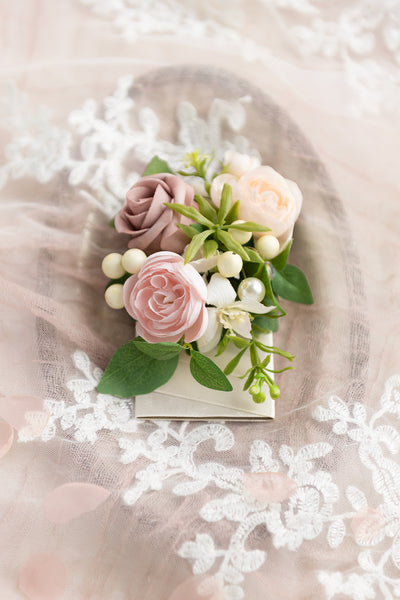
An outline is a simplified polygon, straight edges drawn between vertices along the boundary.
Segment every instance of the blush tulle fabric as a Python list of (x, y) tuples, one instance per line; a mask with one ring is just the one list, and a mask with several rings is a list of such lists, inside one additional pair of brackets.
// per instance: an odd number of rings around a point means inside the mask
[[(182, 0), (143, 3), (132, 0), (4, 1), (0, 8), (1, 40), (0, 289), (0, 530), (3, 550), (0, 559), (0, 589), (7, 600), (106, 600), (214, 600), (390, 598), (400, 596), (400, 390), (399, 299), (400, 215), (398, 161), (400, 154), (398, 3), (334, 2), (325, 7), (320, 2), (211, 1), (199, 3)], [(177, 166), (181, 155), (193, 148), (259, 152), (261, 160), (298, 184), (305, 200), (297, 226), (291, 260), (305, 271), (316, 299), (313, 306), (291, 305), (276, 337), (277, 344), (296, 355), (295, 369), (279, 378), (282, 391), (273, 423), (183, 423), (134, 420), (133, 402), (96, 394), (96, 384), (113, 351), (133, 335), (130, 317), (105, 306), (101, 259), (121, 247), (120, 238), (107, 224), (154, 153)]]

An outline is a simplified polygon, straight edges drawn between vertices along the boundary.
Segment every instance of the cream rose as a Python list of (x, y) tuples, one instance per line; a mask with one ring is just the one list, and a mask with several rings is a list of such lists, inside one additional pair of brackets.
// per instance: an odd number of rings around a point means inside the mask
[(282, 176), (270, 166), (261, 166), (249, 171), (238, 179), (235, 192), (240, 197), (239, 218), (247, 221), (254, 221), (262, 225), (269, 227), (282, 245), (292, 236), (294, 225), (299, 215), (302, 204), (302, 194), (296, 183)]

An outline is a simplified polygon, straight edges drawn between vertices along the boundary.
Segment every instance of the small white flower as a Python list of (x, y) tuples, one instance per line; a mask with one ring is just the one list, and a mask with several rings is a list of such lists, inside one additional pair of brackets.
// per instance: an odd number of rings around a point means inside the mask
[(213, 350), (219, 341), (223, 328), (236, 333), (245, 338), (251, 338), (251, 322), (249, 313), (259, 314), (263, 314), (267, 313), (275, 308), (274, 306), (266, 306), (259, 302), (252, 300), (248, 300), (236, 301), (236, 292), (229, 280), (218, 273), (213, 274), (207, 287), (207, 304), (212, 305), (207, 307), (208, 317), (208, 325), (204, 334), (197, 342), (200, 351), (205, 353)]

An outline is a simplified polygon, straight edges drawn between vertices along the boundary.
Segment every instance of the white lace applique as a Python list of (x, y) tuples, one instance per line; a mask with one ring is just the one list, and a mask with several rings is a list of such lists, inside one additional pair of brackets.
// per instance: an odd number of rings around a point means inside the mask
[[(264, 440), (252, 441), (249, 451), (249, 471), (223, 464), (225, 456), (235, 445), (234, 433), (226, 424), (214, 423), (201, 424), (135, 420), (130, 402), (95, 391), (103, 371), (92, 365), (86, 353), (78, 351), (73, 354), (74, 365), (81, 375), (65, 382), (72, 395), (71, 402), (47, 400), (45, 404), (51, 418), (42, 435), (43, 442), (54, 438), (58, 430), (69, 433), (78, 442), (94, 443), (100, 431), (107, 430), (114, 432), (121, 450), (120, 461), (127, 465), (139, 460), (146, 463), (124, 494), (125, 504), (132, 505), (148, 492), (167, 488), (178, 496), (196, 495), (207, 488), (217, 490), (216, 496), (201, 506), (199, 514), (209, 528), (183, 543), (177, 554), (190, 561), (194, 574), (205, 576), (204, 585), (217, 585), (224, 590), (225, 600), (240, 600), (245, 597), (242, 587), (247, 573), (258, 571), (268, 558), (262, 546), (254, 549), (254, 532), (260, 525), (270, 534), (272, 543), (277, 550), (283, 548), (290, 552), (301, 552), (314, 540), (335, 552), (344, 543), (353, 545), (356, 561), (350, 574), (338, 569), (309, 572), (322, 586), (327, 600), (340, 596), (358, 600), (376, 599), (380, 591), (384, 598), (400, 597), (400, 466), (389, 456), (398, 454), (400, 447), (400, 431), (386, 420), (400, 419), (400, 376), (393, 376), (387, 382), (381, 400), (381, 408), (369, 417), (366, 408), (358, 402), (351, 407), (334, 395), (330, 398), (327, 407), (317, 406), (313, 416), (319, 423), (332, 423), (332, 429), (322, 433), (323, 437), (346, 436), (349, 441), (340, 474), (349, 465), (348, 485), (340, 491), (333, 472), (328, 469), (334, 447), (324, 441), (307, 444), (297, 449), (281, 443), (275, 450)], [(281, 497), (261, 497), (249, 486), (249, 478), (278, 478), (291, 485)], [(230, 523), (229, 536), (223, 546), (215, 541), (214, 527), (224, 519)], [(201, 445), (213, 441), (215, 456), (201, 459), (198, 451)], [(251, 539), (253, 550), (247, 549)], [(29, 441), (19, 434), (20, 441)]]
[(4, 116), (1, 124), (15, 132), (5, 151), (6, 161), (0, 168), (0, 187), (9, 180), (30, 177), (44, 184), (63, 172), (68, 172), (68, 184), (92, 199), (110, 218), (118, 211), (130, 186), (141, 176), (128, 168), (134, 158), (145, 164), (156, 154), (170, 163), (173, 168), (181, 167), (182, 155), (196, 147), (212, 152), (217, 147), (221, 159), (225, 150), (235, 148), (241, 152), (254, 153), (245, 137), (239, 134), (246, 121), (245, 105), (248, 99), (229, 102), (215, 97), (211, 103), (206, 118), (201, 118), (192, 103), (182, 101), (176, 108), (177, 130), (175, 143), (159, 138), (159, 120), (157, 114), (149, 107), (137, 109), (134, 100), (128, 95), (134, 79), (130, 76), (121, 78), (114, 93), (99, 103), (92, 99), (86, 100), (81, 109), (71, 112), (68, 121), (69, 129), (52, 126), (50, 111), (42, 106), (34, 117), (25, 97), (11, 85), (1, 101)]
[[(399, 102), (396, 87), (400, 82), (399, 66), (400, 60), (400, 5), (398, 0), (384, 0), (372, 2), (368, 0), (355, 0), (325, 5), (318, 0), (258, 0), (268, 9), (278, 11), (281, 25), (287, 29), (287, 35), (293, 47), (301, 54), (307, 56), (318, 56), (325, 60), (341, 63), (347, 75), (348, 83), (354, 93), (354, 101), (349, 108), (355, 116), (364, 112), (377, 114), (382, 110), (390, 114), (399, 112)], [(226, 10), (226, 2), (219, 0), (200, 2), (180, 0), (81, 0), (82, 4), (91, 8), (94, 13), (111, 21), (127, 42), (134, 42), (141, 36), (158, 33), (177, 37), (210, 40), (224, 49), (228, 46), (231, 53), (238, 53), (249, 61), (259, 60), (266, 63), (270, 60), (270, 49), (243, 34), (241, 30), (246, 9), (245, 0), (238, 0)], [(383, 49), (379, 60), (374, 57), (376, 48)], [(264, 18), (271, 17), (267, 11)]]
[[(345, 403), (336, 397), (331, 398), (328, 408), (318, 407), (313, 415), (318, 421), (333, 422), (332, 429), (335, 434), (347, 437), (356, 447), (362, 473), (360, 480), (367, 482), (366, 489), (372, 488), (367, 497), (361, 489), (353, 485), (348, 486), (345, 492), (350, 509), (343, 514), (337, 514), (332, 522), (328, 542), (334, 548), (340, 546), (346, 536), (351, 536), (358, 547), (358, 569), (349, 574), (336, 571), (323, 571), (317, 576), (326, 589), (326, 596), (329, 600), (339, 594), (356, 600), (368, 600), (379, 596), (375, 595), (380, 592), (385, 600), (400, 596), (400, 465), (390, 458), (390, 454), (398, 456), (400, 448), (400, 439), (398, 423), (400, 418), (400, 376), (393, 376), (387, 381), (381, 400), (381, 408), (369, 417), (364, 406), (358, 403), (353, 405), (351, 412)], [(395, 417), (397, 428), (392, 424)], [(386, 423), (389, 417), (391, 424)]]
[(243, 36), (236, 30), (237, 24), (243, 23), (246, 9), (243, 0), (230, 0), (228, 11), (225, 0), (156, 0), (78, 0), (84, 5), (90, 7), (92, 11), (102, 17), (110, 20), (114, 26), (128, 43), (134, 42), (141, 36), (158, 34), (169, 35), (187, 40), (192, 38), (199, 39), (211, 39), (221, 47), (240, 48), (241, 55), (251, 60), (267, 54), (266, 50), (255, 43), (251, 38)]
[[(72, 392), (73, 402), (67, 402), (50, 399), (45, 400), (44, 405), (50, 416), (48, 424), (41, 436), (42, 441), (48, 441), (56, 435), (58, 426), (63, 431), (70, 431), (76, 441), (94, 443), (98, 437), (98, 432), (104, 430), (126, 432), (137, 432), (138, 422), (133, 415), (133, 407), (131, 403), (113, 396), (97, 393), (96, 387), (102, 375), (102, 370), (91, 365), (89, 357), (83, 351), (76, 351), (73, 355), (72, 359), (76, 369), (82, 373), (83, 377), (70, 380), (66, 382), (66, 387)], [(20, 441), (26, 441), (23, 437), (19, 436)]]
[[(208, 573), (224, 590), (226, 600), (234, 600), (244, 598), (244, 593), (240, 585), (244, 580), (245, 574), (258, 570), (266, 560), (266, 552), (260, 549), (246, 550), (247, 542), (257, 527), (264, 526), (272, 535), (273, 544), (277, 548), (286, 547), (292, 551), (298, 549), (303, 542), (318, 537), (333, 513), (333, 507), (339, 496), (338, 488), (333, 482), (330, 474), (315, 468), (318, 463), (333, 448), (327, 443), (308, 444), (297, 451), (286, 445), (280, 446), (278, 459), (274, 459), (271, 447), (263, 440), (255, 440), (251, 446), (249, 459), (252, 473), (274, 473), (283, 474), (296, 484), (296, 490), (283, 502), (268, 502), (257, 499), (247, 492), (244, 483), (244, 472), (229, 484), (227, 495), (205, 504), (200, 511), (200, 516), (209, 523), (215, 523), (225, 519), (235, 524), (235, 530), (226, 548), (215, 548), (212, 538), (208, 535), (196, 536), (195, 541), (185, 542), (178, 552), (181, 556), (191, 560), (194, 575)], [(216, 559), (222, 557), (222, 562), (210, 573)]]

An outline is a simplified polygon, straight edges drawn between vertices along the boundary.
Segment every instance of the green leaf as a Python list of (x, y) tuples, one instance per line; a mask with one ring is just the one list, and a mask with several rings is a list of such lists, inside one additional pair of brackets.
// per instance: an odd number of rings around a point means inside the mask
[(230, 185), (225, 183), (223, 186), (218, 214), (218, 224), (222, 225), (231, 208), (232, 204), (232, 189)]
[(204, 243), (204, 247), (203, 247), (205, 258), (208, 258), (214, 255), (218, 249), (218, 245), (216, 241), (214, 240), (208, 240)]
[(178, 354), (167, 360), (158, 360), (150, 357), (142, 352), (137, 348), (134, 339), (117, 350), (113, 356), (100, 381), (97, 387), (98, 392), (105, 394), (109, 394), (125, 398), (137, 395), (150, 393), (165, 383), (171, 378), (177, 367), (179, 358)]
[(226, 224), (230, 224), (237, 220), (238, 220), (239, 212), (240, 201), (238, 200), (237, 200), (229, 211), (226, 217), (225, 218), (225, 222)]
[(199, 233), (198, 229), (191, 225), (176, 224), (189, 238), (192, 238)]
[(200, 212), (193, 207), (186, 206), (186, 205), (171, 203), (164, 203), (164, 205), (170, 208), (176, 212), (205, 226), (209, 228), (213, 228), (214, 224), (200, 213)]
[(197, 351), (192, 350), (191, 353), (190, 370), (194, 378), (203, 386), (221, 391), (232, 391), (232, 386), (228, 379), (218, 366), (209, 358)]
[(217, 212), (216, 210), (207, 199), (204, 198), (200, 195), (195, 195), (195, 200), (198, 204), (200, 213), (204, 216), (211, 221), (215, 223), (217, 220)]
[(205, 240), (214, 232), (210, 230), (206, 230), (202, 232), (195, 235), (189, 245), (185, 254), (185, 264), (193, 260), (200, 249), (204, 245)]
[(277, 318), (273, 319), (263, 315), (257, 315), (252, 322), (252, 326), (264, 331), (269, 331), (274, 332), (278, 331), (278, 327), (279, 323)]
[(228, 232), (221, 230), (217, 230), (216, 234), (218, 238), (224, 245), (227, 249), (239, 254), (244, 261), (248, 261), (249, 257), (244, 247), (240, 243), (236, 242), (232, 236)]
[(115, 217), (114, 217), (109, 221), (109, 225), (110, 227), (115, 229)]
[(270, 261), (276, 270), (281, 271), (283, 270), (287, 263), (288, 257), (292, 246), (293, 240), (291, 240), (284, 250), (278, 255), (275, 258)]
[(245, 391), (249, 388), (253, 381), (255, 375), (256, 369), (257, 368), (252, 368), (254, 369), (250, 369), (248, 377), (243, 387), (243, 391)]
[(145, 341), (137, 338), (132, 341), (137, 349), (144, 354), (152, 358), (163, 361), (164, 360), (168, 360), (180, 354), (180, 352), (184, 350), (182, 346), (176, 343), (167, 342), (155, 343), (150, 343)]
[(232, 373), (240, 362), (240, 360), (246, 351), (247, 347), (241, 350), (226, 366), (224, 370), (225, 375), (228, 375)]
[(313, 297), (306, 278), (302, 271), (298, 268), (292, 265), (286, 265), (282, 271), (276, 271), (272, 283), (273, 288), (276, 294), (288, 300), (304, 304), (313, 304)]
[(146, 167), (144, 173), (143, 171), (143, 176), (162, 173), (173, 173), (167, 162), (161, 159), (157, 156), (154, 156), (151, 160)]
[(265, 265), (265, 260), (261, 257), (257, 251), (253, 249), (246, 246), (246, 251), (249, 257), (250, 262), (254, 262)]
[(241, 337), (232, 335), (229, 335), (229, 339), (233, 342), (236, 347), (242, 349), (240, 348), (245, 348), (249, 347), (250, 343), (249, 341)]
[(225, 351), (228, 346), (230, 341), (228, 332), (227, 331), (221, 339), (218, 345), (217, 350), (216, 356), (218, 356), (220, 355)]
[(265, 226), (260, 225), (254, 222), (248, 221), (247, 222), (236, 224), (231, 224), (229, 228), (232, 229), (248, 232), (266, 232), (271, 231), (271, 229)]
[(121, 284), (123, 285), (128, 278), (132, 276), (131, 275), (130, 273), (125, 273), (123, 276), (117, 279), (111, 279), (107, 284), (105, 289), (106, 289), (112, 285), (115, 284)]
[(267, 346), (258, 341), (257, 339), (255, 343), (258, 348), (264, 352), (277, 354), (285, 358), (290, 361), (294, 360), (294, 356), (289, 353), (278, 348), (274, 346)]

